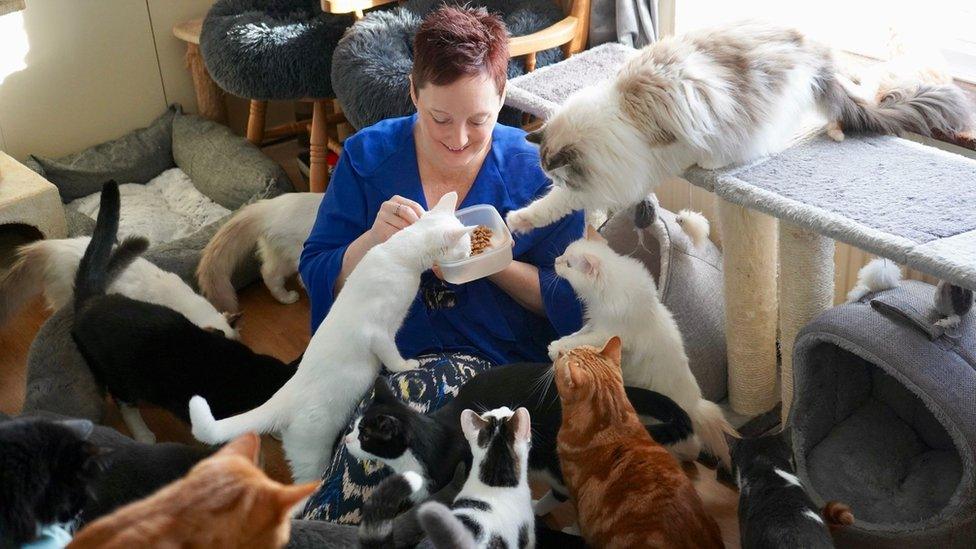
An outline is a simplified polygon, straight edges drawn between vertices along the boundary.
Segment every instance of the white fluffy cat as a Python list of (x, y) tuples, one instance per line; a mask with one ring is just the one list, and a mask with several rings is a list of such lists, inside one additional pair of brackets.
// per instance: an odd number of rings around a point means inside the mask
[(331, 460), (333, 444), (359, 401), (372, 385), (382, 364), (395, 373), (417, 367), (417, 360), (405, 360), (398, 351), (394, 339), (417, 293), (422, 273), (432, 267), (435, 261), (460, 259), (470, 254), (470, 232), (474, 227), (465, 228), (453, 214), (458, 195), (451, 191), (415, 223), (393, 235), (389, 240), (369, 250), (346, 280), (327, 316), (314, 334), (295, 375), (263, 405), (243, 414), (215, 422), (206, 400), (196, 395), (190, 400), (189, 407), (194, 436), (201, 441), (213, 444), (230, 440), (248, 431), (281, 431), (284, 450), (296, 482), (316, 480)]
[(896, 134), (907, 131), (929, 134), (935, 129), (950, 135), (969, 128), (972, 115), (968, 100), (958, 86), (915, 84), (887, 92), (879, 104), (864, 98), (852, 83), (838, 75), (829, 49), (812, 42), (795, 30), (751, 23), (697, 31), (678, 37), (665, 38), (640, 50), (621, 69), (617, 77), (575, 93), (543, 127), (526, 138), (540, 145), (541, 166), (555, 183), (549, 193), (526, 207), (508, 212), (507, 221), (512, 231), (523, 232), (552, 223), (575, 210), (623, 209), (640, 201), (667, 177), (679, 175), (695, 163), (709, 170), (775, 153), (786, 147), (808, 113), (820, 112), (831, 124), (829, 136), (842, 140), (844, 131)]
[[(26, 301), (43, 292), (51, 310), (58, 310), (73, 298), (75, 277), (79, 263), (90, 241), (89, 236), (69, 239), (42, 240), (21, 246), (17, 252), (18, 258), (12, 267), (0, 277), (0, 325), (6, 322)], [(198, 327), (218, 329), (230, 338), (238, 339), (239, 335), (231, 324), (237, 316), (221, 314), (208, 301), (196, 293), (176, 274), (165, 271), (144, 258), (136, 258), (108, 288), (109, 293), (118, 293), (137, 300), (149, 302), (168, 307), (184, 315)]]
[(323, 193), (288, 193), (277, 197), (258, 201), (241, 209), (220, 228), (204, 249), (197, 271), (198, 282), (202, 292), (219, 310), (235, 312), (238, 308), (237, 296), (230, 279), (234, 270), (256, 247), (261, 263), (261, 274), (265, 284), (275, 299), (284, 304), (295, 303), (299, 297), (298, 292), (285, 289), (285, 280), (298, 271), (299, 257), (313, 225), (323, 197)]
[(623, 343), (622, 369), (624, 384), (660, 392), (672, 399), (691, 416), (695, 437), (673, 449), (684, 461), (697, 459), (702, 442), (708, 451), (729, 467), (731, 458), (724, 433), (735, 433), (716, 404), (703, 398), (700, 388), (690, 369), (681, 334), (672, 314), (660, 301), (653, 278), (638, 260), (618, 255), (603, 242), (583, 239), (572, 243), (555, 262), (556, 273), (570, 283), (585, 305), (586, 321), (581, 330), (551, 343), (548, 354), (554, 359), (561, 353), (583, 345), (601, 347), (614, 335), (620, 336)]

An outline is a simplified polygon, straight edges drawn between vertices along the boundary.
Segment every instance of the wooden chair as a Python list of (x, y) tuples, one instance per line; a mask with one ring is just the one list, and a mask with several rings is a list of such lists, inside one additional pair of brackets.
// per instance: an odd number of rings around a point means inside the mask
[(547, 28), (528, 35), (511, 38), (509, 44), (510, 56), (514, 58), (519, 57), (524, 58), (526, 73), (534, 70), (536, 66), (536, 54), (541, 51), (557, 47), (562, 48), (565, 59), (585, 49), (587, 40), (590, 14), (590, 0), (555, 0), (562, 8), (567, 17)]

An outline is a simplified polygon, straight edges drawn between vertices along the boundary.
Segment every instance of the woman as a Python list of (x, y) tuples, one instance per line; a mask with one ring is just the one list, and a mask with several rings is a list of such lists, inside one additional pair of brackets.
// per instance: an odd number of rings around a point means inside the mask
[[(415, 38), (410, 94), (418, 112), (413, 116), (383, 121), (348, 138), (300, 260), (300, 272), (311, 299), (313, 331), (327, 314), (337, 292), (367, 251), (414, 221), (444, 194), (455, 190), (459, 196), (459, 208), (491, 203), (503, 216), (543, 195), (550, 184), (539, 166), (538, 150), (525, 141), (523, 130), (495, 124), (503, 103), (508, 61), (508, 37), (502, 21), (483, 10), (443, 7), (426, 17)], [(546, 347), (552, 340), (580, 329), (583, 312), (570, 286), (554, 274), (553, 261), (569, 243), (583, 236), (584, 216), (581, 212), (515, 239), (514, 260), (503, 272), (459, 286), (444, 283), (434, 272), (424, 274), (416, 300), (396, 338), (403, 357), (420, 357), (423, 369), (406, 384), (406, 398), (423, 401), (421, 407), (432, 409), (444, 404), (444, 395), (485, 367), (520, 361), (548, 362)], [(359, 464), (340, 447), (323, 489), (325, 493), (314, 498), (307, 516), (336, 520), (359, 505), (355, 502), (340, 502), (341, 485), (341, 476), (372, 485)], [(418, 384), (417, 376), (429, 378)]]

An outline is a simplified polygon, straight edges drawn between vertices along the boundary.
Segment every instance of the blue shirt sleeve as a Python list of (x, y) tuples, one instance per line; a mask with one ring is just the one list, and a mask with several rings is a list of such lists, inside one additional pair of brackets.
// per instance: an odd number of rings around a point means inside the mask
[(355, 172), (347, 154), (343, 154), (335, 169), (309, 236), (305, 243), (300, 259), (299, 270), (311, 302), (311, 323), (313, 333), (327, 314), (334, 301), (336, 283), (339, 277), (345, 252), (349, 245), (368, 229), (366, 195), (362, 182)]

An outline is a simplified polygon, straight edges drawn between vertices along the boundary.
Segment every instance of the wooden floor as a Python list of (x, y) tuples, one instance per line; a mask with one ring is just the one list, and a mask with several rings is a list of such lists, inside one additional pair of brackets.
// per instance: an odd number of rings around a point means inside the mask
[[(242, 341), (258, 352), (269, 354), (285, 361), (291, 361), (303, 351), (309, 339), (309, 305), (305, 295), (297, 304), (283, 305), (274, 300), (262, 284), (256, 283), (245, 289), (240, 296), (244, 314), (241, 327)], [(48, 316), (42, 300), (38, 298), (0, 329), (0, 410), (8, 414), (18, 413), (24, 401), (25, 367), (28, 348), (39, 327)], [(739, 548), (737, 514), (737, 492), (715, 481), (715, 472), (698, 465), (686, 467), (708, 510), (720, 525), (727, 547)], [(143, 409), (146, 422), (157, 435), (159, 441), (194, 442), (188, 428), (164, 410)], [(263, 442), (265, 468), (270, 476), (284, 482), (290, 480), (279, 442), (265, 436)], [(573, 523), (573, 511), (569, 503), (555, 511), (550, 521), (557, 527)], [(105, 422), (123, 432), (128, 433), (116, 409), (109, 403), (109, 414)]]

